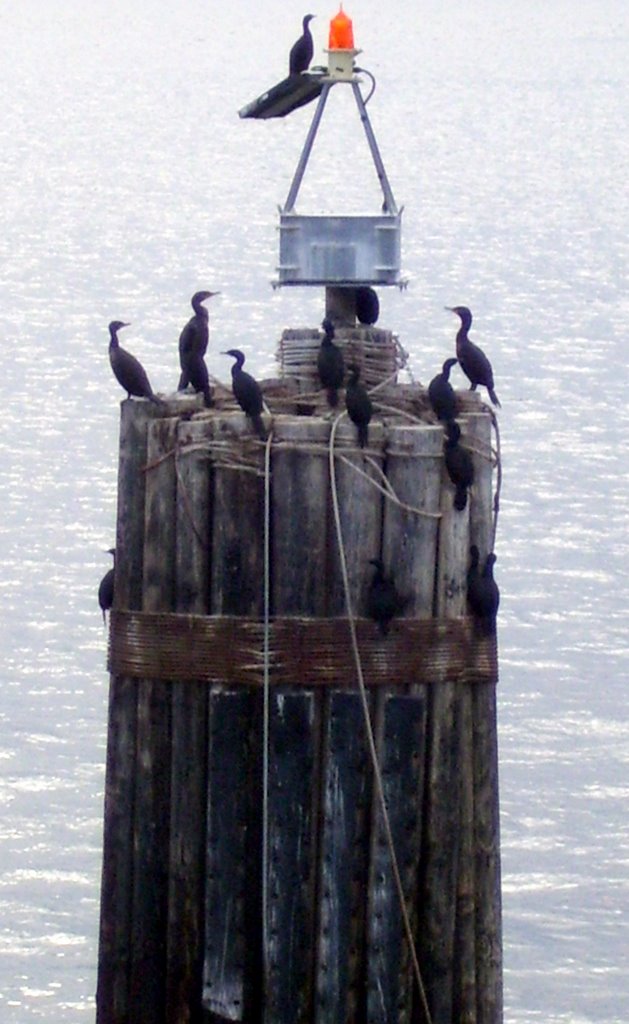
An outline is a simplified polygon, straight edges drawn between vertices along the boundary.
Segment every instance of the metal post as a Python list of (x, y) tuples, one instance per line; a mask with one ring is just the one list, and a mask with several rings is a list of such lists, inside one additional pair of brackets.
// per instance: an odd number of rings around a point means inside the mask
[(352, 87), (376, 170), (383, 191), (385, 212), (394, 215), (398, 212), (397, 207), (379, 151), (362, 96), (358, 82), (352, 80)]
[(323, 87), (309, 132), (288, 194), (283, 213), (292, 213), (297, 197), (318, 129), (332, 83), (326, 83)]

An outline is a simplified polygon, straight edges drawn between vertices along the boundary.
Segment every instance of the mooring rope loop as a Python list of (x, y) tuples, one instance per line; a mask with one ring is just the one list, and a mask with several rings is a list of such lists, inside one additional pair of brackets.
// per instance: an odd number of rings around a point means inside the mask
[[(382, 480), (382, 485), (343, 453), (335, 452), (335, 458), (349, 467), (360, 476), (367, 480), (374, 488), (384, 495), (386, 499), (391, 501), (403, 510), (421, 517), (437, 519), (441, 518), (442, 512), (431, 512), (403, 502), (397, 495), (385, 473), (375, 460), (366, 455), (365, 460), (380, 476)], [(365, 451), (358, 449), (357, 454)]]

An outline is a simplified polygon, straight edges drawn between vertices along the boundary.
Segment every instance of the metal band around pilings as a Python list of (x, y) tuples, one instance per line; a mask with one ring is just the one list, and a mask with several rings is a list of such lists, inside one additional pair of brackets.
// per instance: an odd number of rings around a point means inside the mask
[[(194, 681), (227, 686), (262, 686), (264, 624), (255, 618), (119, 611), (111, 612), (108, 658), (108, 669), (114, 675), (182, 682)], [(356, 629), (364, 676), (368, 686), (433, 684), (438, 682), (497, 683), (497, 653), (495, 636), (479, 636), (473, 619), (397, 619), (393, 621), (385, 637), (371, 619), (356, 619)], [(355, 688), (358, 684), (347, 619), (283, 617), (271, 620), (269, 641), (271, 686)]]

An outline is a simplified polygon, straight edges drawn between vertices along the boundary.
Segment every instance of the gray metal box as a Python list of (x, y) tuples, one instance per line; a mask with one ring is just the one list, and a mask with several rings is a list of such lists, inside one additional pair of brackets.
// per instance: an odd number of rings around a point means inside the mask
[(279, 285), (313, 285), (340, 284), (355, 285), (379, 284), (396, 285), (400, 283), (401, 213), (372, 216), (307, 216), (280, 212), (280, 248)]

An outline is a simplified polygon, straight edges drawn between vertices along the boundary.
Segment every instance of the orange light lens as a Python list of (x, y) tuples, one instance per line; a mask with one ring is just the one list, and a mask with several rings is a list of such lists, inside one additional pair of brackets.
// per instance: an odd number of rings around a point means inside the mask
[(329, 45), (329, 50), (340, 49), (354, 49), (353, 27), (351, 19), (346, 15), (341, 7), (338, 13), (330, 22)]

